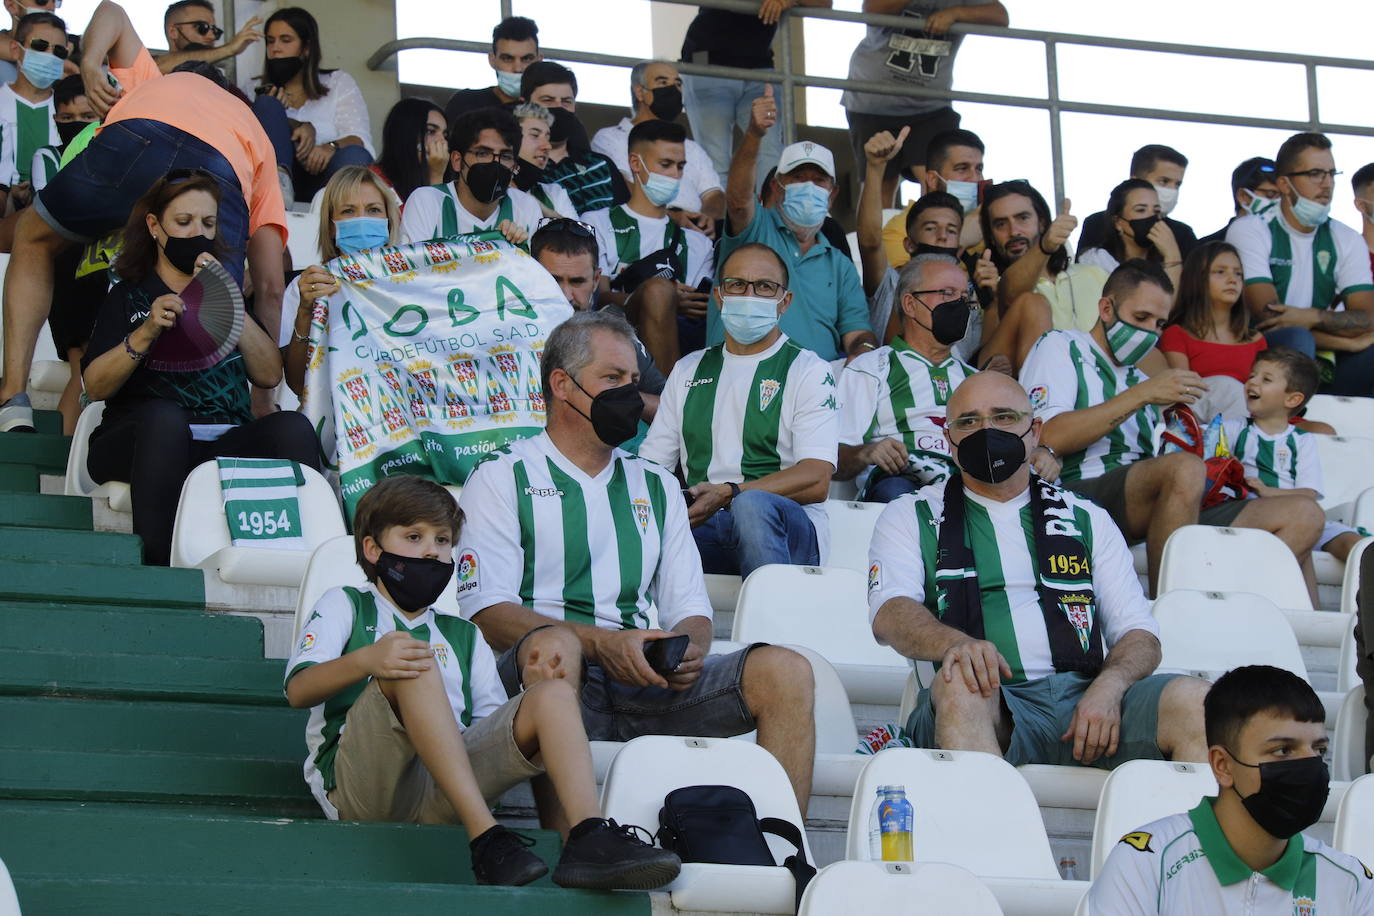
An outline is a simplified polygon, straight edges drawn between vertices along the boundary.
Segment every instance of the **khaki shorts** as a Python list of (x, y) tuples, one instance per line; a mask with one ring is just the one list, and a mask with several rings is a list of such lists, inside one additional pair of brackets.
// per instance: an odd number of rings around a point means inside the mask
[[(1106, 511), (1130, 543), (1137, 543), (1145, 538), (1133, 538), (1126, 534), (1128, 528), (1126, 490), (1127, 476), (1134, 465), (1127, 465), (1111, 470), (1096, 478), (1078, 480), (1071, 483), (1060, 483), (1063, 487), (1091, 500)], [(1221, 502), (1199, 511), (1198, 524), (1222, 527), (1231, 526), (1247, 504), (1246, 500), (1236, 499)]]
[[(376, 681), (372, 679), (347, 714), (335, 758), (336, 787), (327, 795), (343, 820), (458, 824), (458, 817), (417, 754), (406, 731)], [(513, 721), (522, 699), (518, 695), (462, 732), (462, 739), (481, 794), (488, 804), (494, 804), (506, 790), (544, 770), (525, 758), (513, 737)]]

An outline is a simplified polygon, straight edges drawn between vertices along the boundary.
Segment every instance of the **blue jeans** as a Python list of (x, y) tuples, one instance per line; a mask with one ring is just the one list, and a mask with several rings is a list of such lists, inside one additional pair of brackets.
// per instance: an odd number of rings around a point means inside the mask
[[(1363, 351), (1351, 353), (1337, 353), (1334, 379), (1320, 389), (1325, 393), (1342, 396), (1374, 396), (1374, 346)], [(1312, 333), (1307, 328), (1279, 328), (1267, 334), (1265, 339), (1270, 346), (1283, 346), (1292, 348), (1309, 356), (1315, 356), (1316, 346)]]
[(804, 509), (794, 500), (761, 490), (744, 490), (735, 498), (730, 508), (721, 510), (693, 531), (706, 573), (737, 574), (745, 578), (756, 568), (769, 564), (819, 565), (819, 549), (814, 525)]
[(93, 138), (88, 147), (65, 167), (38, 193), (33, 209), (63, 238), (77, 243), (87, 243), (125, 225), (136, 202), (163, 176), (177, 168), (200, 168), (209, 172), (220, 186), (222, 195), (219, 207), (217, 236), (224, 250), (223, 266), (242, 284), (249, 215), (237, 175), (226, 158), (200, 139), (175, 127), (150, 119), (130, 119), (109, 124)]
[[(726, 184), (733, 147), (735, 126), (744, 131), (750, 123), (753, 100), (763, 95), (766, 83), (683, 74), (684, 103), (694, 139), (706, 150), (719, 177), (722, 188)], [(780, 161), (782, 128), (775, 124), (762, 139), (755, 180), (756, 187), (760, 186), (764, 177)]]
[(866, 501), (881, 503), (888, 503), (902, 496), (916, 491), (919, 487), (915, 481), (901, 476), (889, 476), (869, 484), (866, 496)]
[(278, 165), (291, 171), (297, 201), (310, 201), (318, 190), (325, 185), (333, 174), (348, 165), (369, 166), (375, 161), (365, 147), (358, 145), (340, 146), (318, 176), (308, 173), (295, 158), (295, 148), (291, 138), (292, 127), (284, 106), (279, 100), (267, 95), (258, 95), (253, 102), (254, 113), (272, 144)]

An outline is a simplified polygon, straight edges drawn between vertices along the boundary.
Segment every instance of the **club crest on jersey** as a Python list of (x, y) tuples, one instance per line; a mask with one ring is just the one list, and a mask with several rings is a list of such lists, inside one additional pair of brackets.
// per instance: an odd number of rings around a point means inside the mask
[(1275, 463), (1276, 467), (1285, 467), (1289, 466), (1291, 459), (1291, 451), (1286, 447), (1279, 447), (1275, 453)]
[(1119, 841), (1141, 852), (1152, 853), (1153, 851), (1150, 846), (1150, 842), (1152, 838), (1152, 834), (1141, 831), (1126, 834)]
[(760, 382), (759, 395), (759, 407), (761, 411), (766, 410), (772, 402), (780, 389), (780, 383), (774, 379), (765, 379)]
[(477, 554), (471, 548), (463, 551), (456, 561), (456, 593), (461, 594), (479, 587), (479, 564)]
[(647, 533), (650, 516), (650, 506), (648, 501), (643, 498), (634, 498), (631, 503), (635, 518), (643, 534)]
[(448, 646), (444, 644), (435, 644), (432, 648), (433, 654), (436, 659), (441, 665), (446, 667), (449, 655)]
[(1089, 638), (1092, 620), (1093, 605), (1091, 596), (1079, 593), (1065, 595), (1059, 599), (1059, 607), (1074, 628), (1084, 652), (1089, 651)]
[(939, 403), (945, 403), (948, 399), (950, 391), (949, 379), (939, 376), (932, 376), (931, 380), (936, 390)]
[(1302, 896), (1293, 899), (1293, 912), (1294, 916), (1316, 916), (1317, 908), (1314, 900), (1310, 897)]
[(1325, 273), (1329, 270), (1332, 255), (1331, 251), (1321, 250), (1316, 252), (1316, 259), (1318, 268), (1320, 272)]

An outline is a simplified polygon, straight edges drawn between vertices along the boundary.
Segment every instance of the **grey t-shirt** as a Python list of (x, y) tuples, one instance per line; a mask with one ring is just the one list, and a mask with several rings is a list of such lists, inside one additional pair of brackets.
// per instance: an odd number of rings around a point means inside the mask
[[(883, 80), (924, 88), (949, 89), (952, 85), (952, 67), (962, 36), (949, 33), (938, 38), (925, 35), (919, 28), (904, 30), (870, 26), (852, 54), (848, 74), (850, 79)], [(925, 114), (948, 106), (950, 101), (942, 99), (925, 99), (846, 91), (842, 98), (843, 107), (853, 112), (898, 116)], [(964, 4), (963, 0), (910, 0), (901, 12), (905, 16), (925, 16), (942, 9)], [(968, 5), (983, 5), (994, 0), (968, 0)]]

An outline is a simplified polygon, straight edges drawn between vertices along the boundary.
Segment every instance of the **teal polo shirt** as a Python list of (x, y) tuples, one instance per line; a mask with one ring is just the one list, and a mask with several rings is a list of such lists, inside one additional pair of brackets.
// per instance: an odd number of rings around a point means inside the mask
[[(744, 243), (761, 242), (782, 256), (788, 270), (792, 302), (780, 321), (781, 330), (787, 337), (826, 360), (833, 360), (845, 356), (841, 343), (843, 335), (857, 331), (871, 331), (866, 301), (858, 273), (851, 260), (819, 234), (811, 248), (804, 255), (796, 237), (774, 210), (756, 205), (752, 222), (738, 235), (724, 235), (719, 244), (717, 282), (724, 277), (720, 272), (729, 255)], [(708, 311), (706, 341), (708, 347), (724, 343), (724, 332), (717, 306), (713, 297)]]

